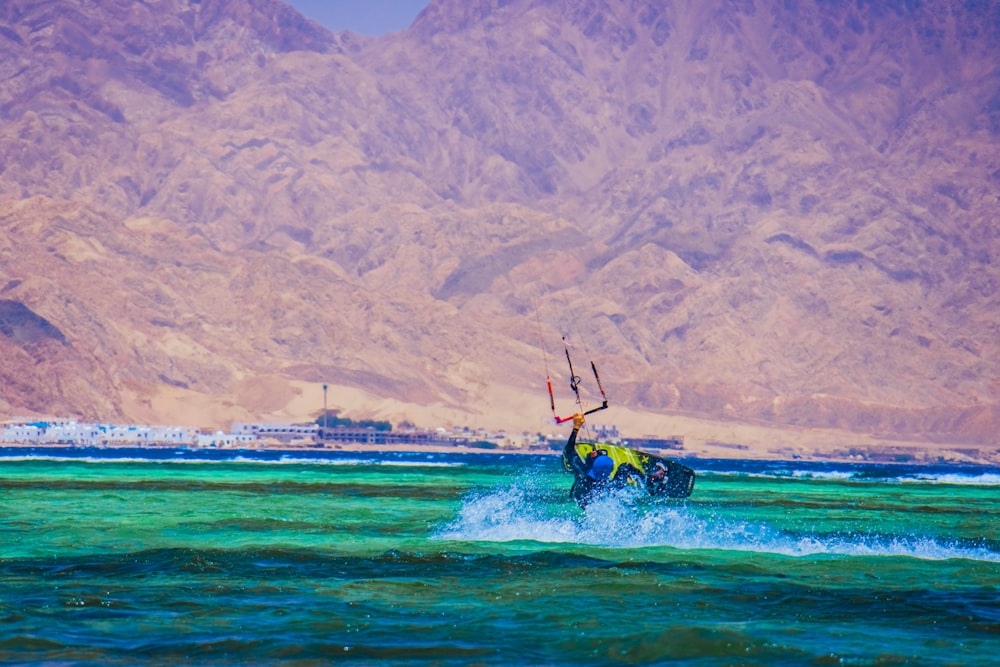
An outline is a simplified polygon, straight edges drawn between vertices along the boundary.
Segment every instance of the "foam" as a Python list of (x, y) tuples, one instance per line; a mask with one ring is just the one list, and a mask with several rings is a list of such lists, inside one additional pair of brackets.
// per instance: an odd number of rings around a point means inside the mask
[(970, 547), (914, 535), (875, 535), (853, 534), (823, 535), (795, 535), (774, 528), (763, 522), (742, 521), (703, 515), (684, 507), (661, 505), (638, 508), (627, 492), (602, 498), (592, 503), (582, 515), (570, 502), (555, 511), (528, 485), (517, 483), (512, 486), (468, 497), (455, 520), (435, 535), (436, 539), (504, 542), (526, 540), (547, 543), (566, 543), (617, 548), (667, 547), (686, 550), (727, 550), (804, 557), (823, 555), (870, 557), (875, 556), (909, 557), (932, 560), (963, 559), (1000, 563), (1000, 554), (985, 547)]

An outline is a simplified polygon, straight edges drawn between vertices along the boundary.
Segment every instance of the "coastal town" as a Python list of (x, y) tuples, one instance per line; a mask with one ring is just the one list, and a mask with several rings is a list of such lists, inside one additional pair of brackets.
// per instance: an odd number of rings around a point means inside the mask
[[(1, 423), (0, 444), (21, 446), (194, 448), (213, 449), (271, 449), (306, 448), (352, 450), (403, 449), (448, 451), (453, 450), (470, 450), (539, 453), (561, 449), (565, 439), (558, 434), (490, 432), (482, 429), (458, 428), (423, 429), (408, 425), (393, 428), (387, 421), (372, 425), (350, 423), (324, 426), (321, 421), (304, 423), (234, 422), (229, 432), (193, 429), (186, 427), (82, 422), (70, 419), (12, 418)], [(643, 438), (640, 444), (653, 449), (683, 449), (683, 439), (675, 437), (667, 439)], [(613, 425), (598, 425), (593, 428), (593, 436), (608, 443), (623, 443), (617, 427)]]
[[(568, 434), (557, 429), (547, 432), (509, 432), (467, 427), (421, 428), (405, 422), (394, 426), (388, 422), (354, 421), (334, 416), (325, 424), (321, 417), (312, 422), (234, 422), (228, 431), (175, 426), (86, 422), (68, 418), (17, 417), (0, 420), (0, 448), (38, 449), (130, 449), (212, 451), (299, 451), (548, 454), (561, 452)], [(966, 446), (879, 442), (853, 444), (838, 442), (796, 446), (778, 441), (764, 450), (736, 442), (686, 443), (683, 435), (626, 437), (614, 424), (587, 424), (587, 438), (608, 444), (621, 445), (657, 455), (675, 458), (762, 458), (766, 459), (898, 463), (945, 463), (997, 465), (999, 455), (996, 449)]]

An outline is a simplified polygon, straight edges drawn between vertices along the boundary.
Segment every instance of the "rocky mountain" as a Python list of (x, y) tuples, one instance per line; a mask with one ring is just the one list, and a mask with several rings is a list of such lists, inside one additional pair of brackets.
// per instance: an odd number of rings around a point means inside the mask
[(433, 0), (408, 30), (376, 39), (327, 32), (276, 0), (10, 0), (0, 16), (0, 412), (221, 426), (232, 420), (308, 418), (322, 408), (322, 383), (332, 388), (331, 405), (352, 416), (540, 430), (547, 413), (544, 374), (551, 372), (564, 410), (570, 409), (561, 338), (566, 334), (582, 367), (596, 359), (613, 403), (649, 429), (684, 415), (717, 423), (832, 430), (860, 438), (995, 445), (1000, 403), (1000, 239), (1000, 8), (993, 3), (911, 2), (548, 0)]

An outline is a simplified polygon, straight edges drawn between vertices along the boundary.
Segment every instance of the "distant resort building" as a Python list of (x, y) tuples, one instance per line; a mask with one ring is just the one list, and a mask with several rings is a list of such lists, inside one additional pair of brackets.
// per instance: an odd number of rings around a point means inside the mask
[(181, 427), (152, 427), (148, 426), (81, 423), (70, 420), (57, 420), (45, 421), (40, 420), (24, 423), (9, 423), (0, 434), (0, 441), (21, 444), (96, 446), (120, 446), (124, 445), (145, 446), (163, 445), (182, 446), (194, 444), (195, 440), (194, 433), (189, 429)]
[(595, 438), (604, 442), (612, 443), (616, 443), (620, 442), (620, 436), (619, 431), (616, 425), (607, 425), (599, 424), (590, 426), (589, 427)]
[(5, 442), (22, 444), (39, 442), (39, 436), (42, 431), (41, 427), (34, 423), (16, 423), (5, 427), (0, 437)]
[(268, 440), (274, 440), (284, 444), (291, 444), (297, 442), (307, 441), (311, 442), (317, 439), (319, 428), (316, 424), (249, 423), (232, 423), (232, 435), (261, 441)]
[(200, 448), (235, 448), (252, 446), (259, 441), (253, 434), (246, 434), (226, 433), (221, 431), (217, 431), (211, 434), (200, 433), (196, 435), (195, 445)]
[(627, 446), (638, 449), (661, 450), (684, 450), (684, 436), (676, 435), (663, 438), (648, 436), (637, 438), (631, 438), (626, 441)]

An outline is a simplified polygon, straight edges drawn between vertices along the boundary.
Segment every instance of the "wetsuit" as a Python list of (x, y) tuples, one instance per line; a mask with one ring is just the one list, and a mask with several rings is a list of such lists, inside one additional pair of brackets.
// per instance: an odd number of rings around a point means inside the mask
[(581, 461), (575, 450), (579, 427), (575, 424), (564, 448), (563, 459), (573, 471), (575, 478), (571, 492), (571, 496), (584, 508), (589, 501), (591, 496), (596, 492), (606, 488), (611, 479), (614, 468), (614, 461), (606, 454), (600, 454), (596, 456), (588, 456), (586, 462)]
[(575, 425), (565, 445), (563, 453), (563, 461), (570, 467), (577, 478), (585, 477), (589, 471), (588, 468), (576, 453), (575, 449), (579, 428)]

